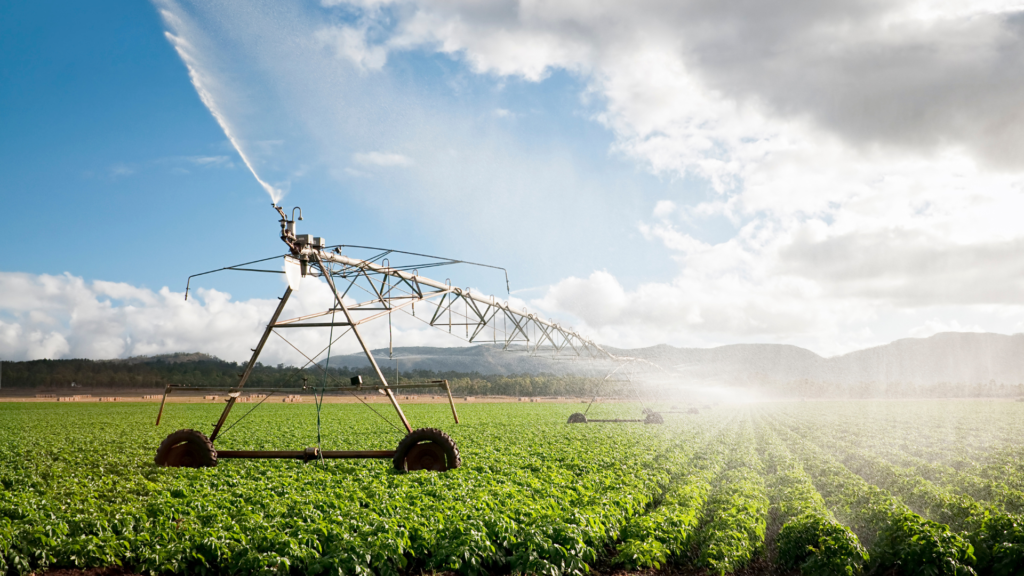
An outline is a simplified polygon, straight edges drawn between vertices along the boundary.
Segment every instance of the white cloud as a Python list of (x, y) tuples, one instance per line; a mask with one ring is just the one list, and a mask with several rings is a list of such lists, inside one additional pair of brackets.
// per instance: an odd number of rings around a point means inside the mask
[(386, 167), (405, 167), (410, 166), (414, 163), (411, 158), (397, 153), (373, 151), (353, 154), (353, 161), (358, 164), (363, 166)]
[[(557, 67), (585, 74), (590, 96), (605, 106), (596, 119), (616, 134), (616, 150), (658, 174), (699, 177), (709, 182), (719, 198), (682, 208), (671, 198), (654, 206), (654, 220), (638, 226), (643, 236), (670, 249), (679, 269), (671, 281), (645, 283), (628, 290), (608, 270), (557, 282), (538, 303), (553, 314), (568, 314), (617, 343), (720, 342), (749, 338), (799, 342), (833, 352), (856, 343), (845, 333), (881, 339), (921, 333), (914, 319), (938, 306), (954, 317), (986, 317), (990, 330), (1007, 328), (988, 313), (993, 305), (1019, 319), (1023, 276), (1018, 257), (1024, 238), (1012, 216), (1024, 210), (1024, 119), (1018, 100), (1024, 81), (1007, 71), (1021, 67), (1024, 21), (1020, 7), (1007, 3), (892, 2), (782, 2), (730, 10), (711, 0), (665, 3), (419, 3), (392, 46), (427, 45), (462, 58), (476, 71), (540, 80)], [(728, 217), (740, 231), (730, 240), (709, 245), (685, 231), (712, 215)], [(900, 327), (884, 326), (888, 313), (907, 315)], [(983, 325), (943, 319), (947, 327)]]
[[(0, 303), (0, 359), (79, 358), (105, 359), (189, 351), (199, 351), (232, 361), (248, 360), (278, 302), (274, 297), (241, 301), (232, 299), (231, 295), (214, 289), (193, 289), (187, 302), (183, 293), (171, 291), (165, 287), (155, 291), (118, 282), (90, 281), (68, 274), (54, 276), (0, 272), (0, 292), (6, 296)], [(405, 314), (396, 314), (393, 319), (393, 336), (397, 346), (459, 346), (462, 342)], [(299, 291), (294, 293), (285, 309), (284, 318), (319, 312), (329, 307), (332, 297), (326, 283), (307, 278)], [(310, 357), (326, 347), (328, 336), (326, 329), (279, 331)], [(304, 364), (305, 358), (279, 338), (273, 336), (259, 359), (266, 364)], [(360, 329), (372, 348), (388, 346), (388, 324), (386, 320), (368, 323)], [(360, 351), (356, 342), (350, 334), (335, 344), (332, 354), (348, 354)]]
[(367, 27), (338, 26), (318, 30), (315, 34), (315, 39), (322, 45), (331, 49), (336, 57), (350, 62), (362, 71), (380, 70), (385, 64), (387, 59), (387, 51), (385, 47), (371, 45), (367, 40)]
[(653, 211), (653, 215), (658, 218), (665, 218), (669, 216), (677, 209), (677, 205), (670, 200), (661, 200), (657, 202)]
[(714, 244), (697, 240), (680, 229), (679, 221), (689, 216), (660, 201), (655, 208), (655, 220), (639, 225), (644, 236), (670, 250), (678, 268), (670, 281), (646, 282), (627, 290), (609, 271), (596, 271), (587, 278), (567, 278), (552, 286), (532, 304), (552, 315), (576, 321), (599, 341), (619, 346), (643, 346), (661, 342), (690, 346), (706, 346), (742, 341), (765, 341), (798, 344), (828, 356), (909, 336), (921, 337), (942, 331), (988, 331), (1011, 333), (1019, 331), (1024, 314), (1024, 264), (1017, 256), (1024, 248), (1024, 238), (989, 238), (957, 244), (957, 236), (944, 237), (932, 229), (866, 228), (843, 231), (842, 212), (832, 224), (819, 219), (755, 219), (743, 226), (734, 238)]
[(922, 325), (913, 328), (909, 330), (908, 334), (913, 337), (920, 338), (926, 338), (938, 333), (947, 332), (985, 332), (979, 325), (963, 326), (955, 320), (944, 322), (937, 318), (933, 318)]
[(364, 8), (378, 8), (393, 3), (393, 0), (321, 0), (321, 5), (325, 7), (348, 6), (356, 6)]
[[(397, 34), (387, 42), (393, 49), (427, 45), (462, 58), (476, 71), (541, 80), (555, 67), (589, 74), (593, 89), (609, 102), (607, 121), (626, 140), (685, 139), (693, 151), (737, 144), (732, 137), (756, 138), (758, 114), (780, 119), (805, 120), (856, 145), (884, 144), (928, 151), (952, 143), (966, 146), (975, 157), (999, 164), (1022, 167), (1024, 160), (1012, 150), (1024, 143), (1024, 120), (1016, 100), (1024, 80), (1006, 71), (1020, 67), (1024, 56), (1020, 6), (1007, 2), (952, 3), (941, 1), (874, 2), (854, 0), (818, 2), (814, 6), (795, 0), (728, 8), (713, 0), (666, 1), (654, 0), (628, 3), (476, 1), (408, 2), (413, 13), (399, 22)], [(670, 157), (688, 159), (681, 147), (675, 147)], [(751, 116), (737, 125), (737, 114)]]
[(218, 155), (216, 156), (194, 156), (186, 157), (186, 160), (194, 164), (201, 166), (215, 166), (234, 167), (230, 157), (222, 155)]
[[(965, 3), (952, 0), (836, 0), (730, 4), (712, 0), (618, 2), (408, 1), (394, 2), (323, 2), (355, 17), (352, 25), (316, 28), (319, 45), (362, 71), (386, 69), (389, 51), (422, 49), (451, 55), (476, 73), (541, 81), (557, 69), (567, 70), (587, 84), (583, 97), (600, 111), (593, 118), (614, 135), (613, 152), (665, 178), (705, 181), (712, 193), (701, 203), (681, 196), (656, 202), (651, 219), (637, 225), (642, 237), (670, 252), (667, 278), (636, 285), (613, 268), (555, 283), (535, 305), (580, 320), (611, 344), (722, 343), (750, 338), (802, 343), (827, 353), (919, 333), (928, 322), (1006, 331), (1021, 320), (1021, 251), (1024, 241), (1016, 216), (1024, 212), (1024, 118), (1020, 101), (1024, 77), (1012, 72), (1024, 65), (1024, 18), (1019, 4), (998, 0)], [(396, 152), (347, 152), (338, 156), (365, 168), (411, 166), (412, 160)], [(725, 218), (736, 229), (730, 238), (712, 240), (698, 232), (702, 222)], [(429, 143), (438, 140), (412, 115), (403, 118)], [(380, 98), (390, 84), (360, 84), (368, 98)], [(383, 138), (362, 148), (385, 150), (407, 140)], [(379, 106), (390, 115), (414, 108), (388, 102)], [(432, 151), (409, 147), (425, 167)], [(324, 123), (326, 114), (316, 114), (311, 124)], [(350, 131), (362, 134), (372, 130), (362, 125)], [(333, 99), (333, 85), (321, 93)], [(340, 174), (364, 174), (347, 167)], [(488, 168), (484, 181), (497, 180)]]
[(364, 178), (372, 176), (365, 172), (361, 171), (348, 167), (343, 169), (342, 173), (352, 177), (359, 178)]

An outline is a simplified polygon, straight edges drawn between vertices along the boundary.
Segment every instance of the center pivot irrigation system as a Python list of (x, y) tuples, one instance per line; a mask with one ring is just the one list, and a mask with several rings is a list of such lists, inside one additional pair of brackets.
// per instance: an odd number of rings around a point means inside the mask
[[(193, 275), (198, 276), (224, 270), (284, 273), (289, 283), (236, 385), (227, 390), (227, 404), (209, 436), (195, 430), (179, 430), (170, 434), (159, 446), (155, 460), (160, 466), (197, 467), (215, 466), (220, 458), (292, 458), (306, 461), (336, 458), (368, 458), (391, 459), (396, 470), (447, 470), (461, 466), (460, 452), (451, 437), (437, 428), (412, 428), (393, 391), (405, 388), (440, 388), (446, 390), (456, 424), (458, 417), (447, 381), (442, 380), (405, 384), (389, 384), (360, 329), (371, 321), (387, 318), (390, 325), (392, 313), (402, 312), (472, 343), (501, 344), (505, 350), (622, 361), (593, 342), (570, 330), (526, 312), (513, 310), (507, 303), (419, 275), (419, 269), (454, 264), (466, 264), (501, 269), (491, 266), (394, 250), (344, 245), (328, 246), (322, 237), (296, 233), (295, 210), (302, 221), (301, 209), (293, 208), (291, 220), (275, 202), (273, 206), (280, 216), (281, 238), (290, 250), (284, 257), (284, 271), (252, 268), (254, 264), (280, 259), (281, 255)], [(271, 335), (278, 336), (306, 360), (305, 367), (316, 367), (321, 380), (317, 399), (317, 386), (312, 386), (317, 406), (318, 446), (297, 450), (216, 450), (214, 444), (218, 437), (252, 412), (252, 409), (225, 429), (226, 422)], [(319, 418), (324, 392), (354, 393), (372, 389), (386, 394), (406, 434), (394, 450), (322, 450), (319, 445)], [(348, 382), (341, 382), (328, 371), (332, 345), (347, 335), (355, 337), (380, 384), (364, 385), (360, 375)], [(291, 295), (307, 277), (322, 278), (330, 288), (330, 302), (316, 312), (290, 318), (281, 318)], [(327, 333), (326, 346), (317, 354), (309, 355), (282, 333), (304, 328)], [(429, 259), (414, 266), (391, 266), (388, 257), (399, 255)], [(342, 254), (346, 248), (373, 250), (377, 253), (368, 259), (358, 259)], [(156, 420), (159, 425), (168, 394), (182, 387), (168, 386)], [(287, 390), (248, 388), (268, 395)], [(368, 403), (362, 403), (396, 427)], [(326, 354), (326, 362), (317, 361)]]

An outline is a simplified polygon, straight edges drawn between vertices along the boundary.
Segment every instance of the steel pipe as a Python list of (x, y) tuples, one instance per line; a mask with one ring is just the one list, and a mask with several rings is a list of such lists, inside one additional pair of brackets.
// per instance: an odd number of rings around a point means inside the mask
[(634, 422), (641, 423), (647, 421), (644, 419), (589, 419), (589, 417), (586, 421), (587, 423), (594, 422), (619, 423), (627, 423)]
[(308, 460), (320, 458), (329, 459), (359, 459), (363, 458), (374, 459), (386, 459), (393, 458), (395, 450), (330, 450), (318, 451), (314, 448), (303, 450), (279, 450), (275, 451), (253, 450), (217, 450), (217, 459), (297, 459)]
[(594, 348), (611, 359), (621, 359), (606, 351), (595, 343), (574, 332), (569, 331), (551, 322), (531, 314), (521, 314), (503, 305), (493, 296), (480, 296), (432, 279), (389, 267), (379, 265), (363, 260), (352, 258), (324, 250), (315, 249), (307, 245), (302, 248), (298, 256), (302, 258), (310, 258), (328, 261), (395, 277), (411, 282), (425, 285), (446, 292), (453, 292), (464, 298), (503, 310), (507, 313), (534, 321), (538, 324), (555, 329), (564, 334), (571, 335), (583, 343)]

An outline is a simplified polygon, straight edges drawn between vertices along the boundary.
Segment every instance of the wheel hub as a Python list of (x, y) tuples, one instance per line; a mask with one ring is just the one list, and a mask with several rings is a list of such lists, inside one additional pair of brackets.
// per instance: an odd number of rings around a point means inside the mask
[(407, 466), (409, 471), (419, 470), (442, 471), (446, 470), (447, 466), (445, 454), (442, 448), (433, 442), (421, 442), (412, 448), (406, 458)]

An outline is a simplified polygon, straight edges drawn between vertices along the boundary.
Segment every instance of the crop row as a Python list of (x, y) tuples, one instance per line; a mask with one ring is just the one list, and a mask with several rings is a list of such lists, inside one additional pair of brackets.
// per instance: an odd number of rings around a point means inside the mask
[[(961, 402), (938, 402), (917, 404), (912, 414), (900, 409), (902, 403), (873, 403), (831, 410), (820, 414), (799, 412), (799, 418), (803, 423), (835, 433), (845, 433), (859, 443), (870, 444), (874, 442), (891, 443), (908, 454), (932, 463), (945, 465), (961, 471), (970, 470), (977, 475), (999, 453), (1011, 453), (1015, 458), (1003, 459), (1003, 463), (1018, 473), (1024, 471), (1019, 440), (1024, 434), (1024, 428), (1015, 415), (1021, 408), (1014, 403), (998, 402), (965, 403)], [(985, 423), (998, 423), (998, 425), (982, 425)]]
[(728, 456), (724, 470), (718, 477), (705, 509), (701, 529), (697, 538), (697, 547), (700, 551), (696, 564), (718, 574), (735, 571), (748, 563), (763, 550), (766, 532), (766, 521), (769, 502), (766, 493), (761, 462), (758, 456), (749, 418), (743, 418), (726, 448)]
[(758, 429), (758, 442), (768, 474), (768, 483), (771, 505), (772, 530), (777, 532), (775, 543), (776, 562), (786, 569), (799, 569), (806, 574), (853, 574), (859, 572), (868, 559), (867, 553), (853, 532), (838, 522), (827, 508), (824, 500), (814, 487), (812, 480), (786, 446), (769, 427), (761, 425)]
[[(959, 468), (940, 462), (929, 461), (916, 454), (920, 452), (922, 446), (928, 446), (933, 453), (941, 451), (941, 446), (924, 434), (914, 433), (901, 434), (896, 430), (889, 429), (887, 434), (871, 433), (864, 424), (851, 421), (847, 419), (830, 426), (811, 425), (818, 434), (827, 434), (827, 442), (839, 441), (857, 446), (861, 453), (877, 457), (897, 467), (904, 476), (924, 478), (955, 494), (965, 494), (978, 501), (992, 504), (1002, 511), (1017, 514), (1024, 512), (1024, 492), (1010, 487), (1009, 483), (1019, 484), (1020, 473), (1013, 470), (1021, 461), (1015, 446), (1008, 446), (985, 455), (987, 462), (983, 467), (973, 464), (964, 466), (961, 459)], [(914, 419), (906, 419), (918, 429), (928, 430)], [(943, 441), (946, 451), (951, 451), (948, 441)], [(804, 421), (805, 430), (810, 425)], [(960, 450), (954, 445), (953, 450)]]
[(633, 567), (649, 567), (660, 568), (671, 559), (683, 561), (687, 558), (689, 547), (701, 518), (701, 513), (713, 486), (713, 482), (724, 462), (724, 446), (721, 440), (722, 429), (717, 429), (701, 435), (695, 439), (699, 448), (691, 454), (676, 453), (668, 469), (669, 479), (651, 510), (632, 519), (623, 529), (616, 559), (620, 563)]
[[(141, 429), (118, 417), (123, 410), (68, 410), (64, 421), (80, 435), (70, 438), (59, 428), (25, 422), (33, 441), (0, 452), (0, 465), (13, 488), (0, 494), (0, 545), (7, 572), (24, 573), (49, 566), (87, 567), (125, 564), (142, 571), (178, 573), (274, 572), (391, 574), (413, 570), (454, 570), (467, 574), (497, 571), (558, 574), (585, 573), (603, 549), (619, 540), (620, 527), (646, 509), (664, 478), (652, 461), (671, 442), (665, 431), (633, 426), (629, 435), (598, 426), (567, 428), (560, 414), (558, 425), (525, 426), (495, 408), (483, 407), (464, 416), (465, 426), (451, 430), (465, 450), (467, 465), (456, 473), (396, 475), (377, 462), (329, 462), (326, 467), (285, 462), (232, 462), (210, 470), (158, 469), (151, 465), (152, 436), (141, 450), (121, 447), (115, 438), (129, 438)], [(255, 429), (257, 434), (288, 446), (310, 431), (289, 427), (286, 406), (271, 414), (269, 427)], [(686, 440), (687, 430), (676, 428), (673, 439)], [(375, 426), (368, 424), (354, 433), (364, 434)], [(347, 432), (338, 426), (324, 436)], [(374, 431), (387, 437), (386, 427)]]
[(1002, 512), (989, 505), (978, 503), (969, 495), (952, 492), (938, 486), (910, 470), (892, 465), (873, 453), (828, 434), (821, 428), (812, 428), (800, 423), (791, 423), (790, 428), (821, 446), (827, 445), (847, 468), (867, 481), (893, 494), (922, 517), (944, 524), (972, 544), (976, 558), (972, 566), (985, 573), (1003, 572), (1008, 560), (1016, 556), (1016, 550), (1024, 546), (1024, 535), (1019, 518)]
[[(169, 429), (209, 426), (219, 408), (211, 405), (175, 406), (165, 427), (152, 428), (152, 410), (144, 405), (0, 405), (0, 574), (23, 574), (53, 567), (98, 567), (116, 565), (147, 573), (405, 574), (421, 572), (583, 574), (597, 568), (686, 566), (724, 575), (761, 561), (810, 574), (852, 574), (893, 569), (938, 574), (1004, 573), (1024, 561), (1024, 527), (1007, 509), (1021, 494), (1011, 484), (995, 479), (1000, 465), (1011, 479), (1021, 466), (1013, 457), (1018, 448), (986, 422), (976, 422), (966, 436), (984, 440), (993, 452), (971, 451), (967, 468), (952, 467), (947, 428), (914, 415), (881, 431), (895, 412), (886, 405), (860, 419), (844, 404), (822, 404), (723, 410), (666, 417), (665, 425), (567, 425), (565, 405), (468, 405), (460, 408), (463, 424), (453, 426), (443, 405), (408, 406), (408, 414), (418, 425), (442, 427), (453, 435), (463, 452), (465, 466), (449, 473), (394, 474), (385, 463), (369, 461), (329, 461), (325, 465), (280, 461), (227, 461), (212, 470), (164, 469), (152, 465), (152, 450)], [(301, 405), (275, 405), (218, 439), (221, 448), (298, 448), (316, 440), (315, 422)], [(322, 435), (326, 448), (393, 448), (402, 434), (358, 406), (326, 405)], [(928, 430), (920, 446), (900, 439), (915, 426)], [(1012, 407), (998, 406), (1009, 419)]]
[(982, 475), (978, 469), (959, 470), (945, 464), (929, 462), (917, 456), (910, 454), (896, 446), (880, 441), (871, 441), (844, 433), (841, 437), (845, 442), (854, 443), (865, 451), (900, 469), (901, 473), (907, 476), (923, 478), (956, 494), (964, 494), (982, 503), (989, 503), (1002, 511), (1015, 514), (1024, 513), (1024, 493), (1009, 487), (1005, 482), (1005, 476), (997, 480)]
[(782, 425), (774, 425), (773, 429), (788, 445), (810, 476), (829, 509), (839, 521), (850, 527), (870, 554), (870, 569), (883, 570), (897, 565), (911, 573), (971, 574), (974, 560), (973, 549), (967, 540), (949, 531), (945, 525), (924, 519), (886, 491), (869, 483), (843, 466), (830, 455)]

